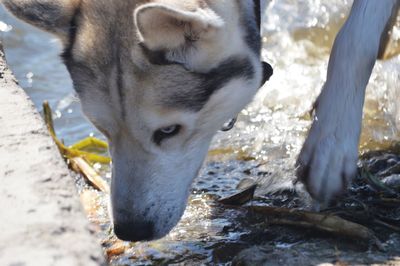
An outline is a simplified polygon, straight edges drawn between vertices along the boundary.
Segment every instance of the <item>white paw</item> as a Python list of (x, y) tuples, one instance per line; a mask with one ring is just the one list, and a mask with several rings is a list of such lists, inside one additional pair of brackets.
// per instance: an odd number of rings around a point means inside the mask
[(360, 121), (351, 122), (347, 117), (339, 117), (332, 112), (323, 119), (315, 119), (296, 163), (296, 174), (298, 178), (306, 187), (308, 191), (314, 199), (323, 204), (327, 204), (333, 199), (339, 196), (346, 190), (349, 183), (356, 174), (358, 155), (359, 127)]

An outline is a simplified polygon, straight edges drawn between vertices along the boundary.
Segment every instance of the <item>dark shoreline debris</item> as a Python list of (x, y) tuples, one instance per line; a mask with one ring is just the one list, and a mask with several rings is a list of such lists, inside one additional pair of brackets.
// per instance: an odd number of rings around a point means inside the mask
[(254, 194), (257, 187), (257, 184), (255, 184), (237, 193), (227, 197), (222, 198), (218, 200), (220, 204), (221, 203), (227, 205), (236, 206), (240, 206), (245, 204), (250, 201), (254, 198)]

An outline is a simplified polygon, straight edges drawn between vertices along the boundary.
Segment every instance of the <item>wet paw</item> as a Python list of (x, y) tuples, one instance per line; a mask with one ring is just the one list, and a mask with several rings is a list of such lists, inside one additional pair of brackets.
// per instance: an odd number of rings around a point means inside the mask
[(359, 135), (348, 127), (343, 126), (332, 127), (332, 125), (325, 126), (323, 122), (315, 121), (304, 144), (296, 164), (296, 174), (298, 178), (306, 187), (308, 191), (315, 200), (325, 205), (335, 198), (339, 196), (346, 190), (348, 185), (356, 173), (358, 156), (358, 143)]

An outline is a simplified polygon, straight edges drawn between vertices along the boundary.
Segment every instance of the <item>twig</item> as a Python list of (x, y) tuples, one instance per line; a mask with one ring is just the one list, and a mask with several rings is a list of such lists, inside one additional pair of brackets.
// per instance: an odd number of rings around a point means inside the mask
[(378, 219), (374, 219), (374, 223), (378, 224), (379, 225), (387, 228), (393, 231), (400, 233), (400, 227), (395, 226), (387, 223)]
[(96, 188), (103, 192), (108, 193), (110, 192), (110, 189), (108, 183), (81, 157), (75, 157), (70, 159), (70, 165), (71, 167), (74, 171), (82, 173), (85, 178)]
[(316, 229), (333, 234), (351, 238), (371, 241), (381, 250), (383, 250), (383, 246), (372, 231), (366, 227), (356, 223), (348, 221), (337, 216), (297, 210), (293, 209), (269, 207), (265, 206), (252, 206), (250, 210), (267, 216), (267, 221), (269, 224), (284, 225), (290, 225)]
[(371, 203), (388, 207), (399, 207), (400, 205), (400, 199), (394, 198), (381, 198), (378, 200), (371, 200)]
[(386, 185), (380, 180), (369, 172), (368, 170), (364, 169), (362, 171), (368, 183), (369, 184), (375, 189), (378, 191), (382, 191), (387, 193), (390, 195), (396, 195), (396, 192), (391, 188)]
[[(87, 160), (104, 163), (110, 163), (110, 158), (99, 155), (81, 151), (77, 149), (66, 147), (57, 137), (54, 128), (52, 116), (52, 112), (48, 102), (46, 100), (43, 104), (44, 118), (48, 129), (51, 136), (58, 147), (62, 155), (70, 160), (70, 167), (75, 171), (80, 173), (96, 188), (106, 193), (110, 193), (110, 189), (108, 183), (100, 177), (98, 173), (88, 164)], [(86, 145), (92, 143), (94, 143), (102, 147), (107, 147), (107, 144), (104, 142), (93, 138), (89, 138), (75, 145), (78, 147)]]

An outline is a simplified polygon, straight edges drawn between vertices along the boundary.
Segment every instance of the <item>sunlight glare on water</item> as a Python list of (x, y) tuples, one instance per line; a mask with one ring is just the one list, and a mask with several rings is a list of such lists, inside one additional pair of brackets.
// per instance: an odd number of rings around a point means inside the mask
[[(296, 156), (301, 147), (304, 135), (309, 125), (308, 113), (312, 106), (324, 83), (330, 50), (337, 32), (343, 24), (351, 5), (351, 1), (330, 1), (316, 0), (314, 1), (268, 1), (263, 24), (263, 58), (274, 66), (274, 75), (260, 91), (251, 105), (243, 112), (236, 131), (231, 137), (241, 142), (246, 142), (246, 147), (259, 156), (265, 153), (265, 158), (272, 158), (266, 150), (279, 148), (273, 144), (280, 145), (282, 153), (278, 156)], [(398, 55), (390, 60), (377, 62), (367, 90), (364, 129), (362, 144), (370, 140), (377, 142), (398, 141), (399, 135), (396, 127), (399, 123), (400, 119), (398, 104), (400, 85), (400, 59)], [(393, 30), (398, 31), (400, 25)], [(252, 139), (249, 142), (243, 139)], [(235, 134), (240, 137), (235, 138)]]

